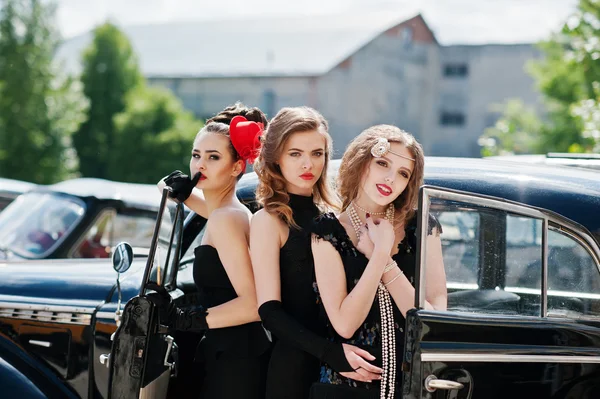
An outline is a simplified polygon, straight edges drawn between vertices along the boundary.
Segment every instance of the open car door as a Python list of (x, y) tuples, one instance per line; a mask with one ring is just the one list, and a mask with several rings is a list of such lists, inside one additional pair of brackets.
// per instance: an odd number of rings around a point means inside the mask
[(109, 399), (165, 399), (170, 379), (176, 365), (173, 359), (176, 346), (166, 327), (160, 324), (158, 308), (147, 297), (147, 287), (150, 282), (167, 287), (174, 274), (170, 267), (178, 260), (183, 223), (183, 204), (175, 205), (167, 200), (168, 189), (164, 189), (163, 194), (139, 295), (133, 298), (125, 305), (120, 325), (115, 333), (110, 359)]
[[(552, 212), (501, 199), (433, 187), (423, 186), (420, 192), (418, 234), (418, 263), (415, 285), (415, 307), (407, 315), (403, 369), (403, 398), (467, 398), (484, 399), (507, 398), (600, 398), (600, 251), (597, 243), (588, 231), (580, 225)], [(441, 239), (449, 306), (444, 310), (425, 310), (429, 279), (440, 278), (427, 273), (428, 245), (433, 245), (427, 234), (431, 214), (442, 226)]]

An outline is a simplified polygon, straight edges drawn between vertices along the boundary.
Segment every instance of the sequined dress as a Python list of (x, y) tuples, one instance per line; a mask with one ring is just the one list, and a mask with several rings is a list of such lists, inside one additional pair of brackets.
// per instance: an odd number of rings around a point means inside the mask
[[(341, 256), (346, 274), (347, 292), (351, 291), (357, 284), (368, 263), (368, 259), (355, 248), (346, 231), (334, 214), (328, 213), (317, 218), (312, 228), (313, 232), (320, 238), (330, 242)], [(321, 315), (328, 327), (328, 332), (330, 339), (360, 347), (368, 351), (376, 357), (374, 364), (381, 367), (382, 354), (381, 329), (381, 318), (378, 300), (377, 295), (364, 322), (350, 339), (346, 339), (337, 334), (330, 322), (321, 303)], [(360, 382), (343, 377), (332, 369), (326, 364), (322, 364), (320, 370), (320, 383), (351, 387), (356, 389), (344, 389), (344, 393), (339, 396), (329, 393), (320, 395), (318, 389), (312, 389), (318, 394), (313, 394), (310, 398), (331, 398), (336, 397), (353, 398), (379, 398), (380, 385), (378, 381), (370, 383)], [(416, 235), (417, 221), (416, 217), (412, 217), (405, 225), (405, 237), (398, 245), (398, 252), (392, 257), (414, 287), (416, 263)], [(404, 353), (404, 339), (405, 319), (394, 302), (393, 309), (395, 329), (397, 368), (395, 398), (401, 398), (402, 394), (401, 386), (402, 378), (401, 365)], [(430, 225), (440, 227), (438, 222), (434, 220)]]

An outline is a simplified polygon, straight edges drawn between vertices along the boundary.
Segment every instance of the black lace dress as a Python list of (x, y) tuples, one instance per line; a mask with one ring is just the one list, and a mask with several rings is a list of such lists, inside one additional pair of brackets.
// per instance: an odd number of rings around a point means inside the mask
[[(317, 218), (312, 229), (316, 236), (331, 243), (339, 253), (343, 261), (347, 282), (347, 291), (350, 292), (357, 284), (368, 263), (368, 259), (355, 248), (346, 231), (334, 214), (328, 213)], [(329, 321), (321, 303), (321, 314), (328, 326), (329, 339), (358, 346), (368, 351), (376, 357), (375, 365), (382, 367), (380, 314), (378, 296), (375, 300), (364, 322), (351, 339), (346, 339), (338, 335)], [(369, 383), (358, 382), (344, 377), (333, 370), (326, 364), (322, 364), (320, 371), (320, 383), (338, 385), (340, 394), (336, 395), (330, 388), (314, 389), (311, 398), (379, 398), (380, 382), (376, 381)], [(417, 218), (413, 216), (405, 225), (405, 238), (398, 244), (398, 252), (392, 257), (414, 287), (414, 282), (416, 266), (416, 238)], [(397, 371), (395, 397), (402, 398), (401, 384), (402, 380), (401, 365), (404, 353), (404, 339), (405, 319), (394, 302), (393, 311), (395, 326)], [(433, 217), (430, 221), (429, 235), (435, 225), (441, 230), (439, 223)]]
[[(314, 203), (313, 198), (290, 194), (290, 200), (289, 204), (292, 209), (294, 219), (300, 229), (291, 227), (287, 241), (280, 250), (281, 299), (283, 310), (305, 328), (322, 337), (327, 337), (326, 327), (319, 315), (320, 311), (314, 290), (315, 274), (311, 248), (310, 227), (320, 212)], [(271, 355), (267, 383), (267, 398), (288, 399), (306, 399), (311, 385), (318, 380), (320, 363), (319, 359), (300, 349), (292, 342), (286, 342), (275, 335), (273, 339), (275, 343)]]
[[(207, 330), (198, 347), (196, 359), (204, 364), (205, 374), (200, 397), (204, 399), (231, 398), (250, 398), (263, 399), (265, 394), (265, 385), (268, 360), (268, 351), (271, 344), (260, 322), (252, 322), (244, 325)], [(195, 249), (195, 257), (193, 275), (200, 294), (199, 304), (205, 309), (220, 305), (238, 297), (221, 262), (216, 248), (208, 245), (201, 245)]]

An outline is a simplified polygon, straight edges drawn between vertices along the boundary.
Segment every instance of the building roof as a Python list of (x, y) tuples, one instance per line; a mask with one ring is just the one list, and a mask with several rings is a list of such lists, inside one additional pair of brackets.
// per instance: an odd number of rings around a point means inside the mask
[[(400, 12), (381, 11), (361, 14), (342, 14), (277, 18), (271, 17), (251, 17), (242, 19), (212, 20), (123, 27), (139, 57), (143, 75), (147, 77), (229, 77), (252, 76), (316, 76), (324, 74), (383, 32), (415, 16), (414, 12), (404, 14)], [(80, 71), (82, 50), (90, 44), (92, 33), (87, 33), (65, 41), (58, 51), (58, 58), (63, 60), (68, 71), (76, 73)]]

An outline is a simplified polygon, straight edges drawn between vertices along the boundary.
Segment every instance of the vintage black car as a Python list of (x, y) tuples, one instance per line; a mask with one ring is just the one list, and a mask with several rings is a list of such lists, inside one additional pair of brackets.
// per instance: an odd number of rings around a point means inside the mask
[[(426, 160), (426, 185), (421, 192), (419, 234), (425, 232), (424, 223), (432, 212), (443, 226), (442, 242), (449, 297), (448, 311), (424, 311), (421, 293), (425, 288), (426, 241), (418, 239), (419, 267), (417, 275), (415, 308), (407, 316), (406, 353), (401, 366), (404, 371), (403, 396), (407, 398), (600, 398), (600, 217), (600, 174), (594, 171), (536, 166), (477, 159), (430, 158)], [(200, 243), (205, 220), (191, 213), (184, 221), (182, 208), (164, 200), (148, 258), (133, 258), (117, 289), (111, 263), (100, 260), (83, 265), (77, 259), (57, 262), (35, 261), (0, 265), (0, 383), (8, 396), (30, 397), (165, 398), (169, 384), (170, 396), (181, 397), (198, 390), (190, 355), (199, 337), (174, 335), (158, 324), (155, 308), (146, 296), (145, 283), (155, 281), (166, 287), (179, 305), (193, 304), (196, 292), (192, 276), (193, 249)], [(238, 194), (252, 209), (256, 177), (250, 173), (240, 181)], [(121, 313), (119, 297), (125, 304), (117, 331), (114, 313)]]
[(0, 211), (10, 204), (12, 201), (20, 195), (34, 188), (35, 184), (18, 180), (4, 178), (0, 178)]
[(0, 259), (7, 259), (13, 261), (39, 259), (80, 258), (109, 258), (112, 246), (121, 241), (128, 241), (140, 253), (148, 250), (160, 201), (160, 196), (155, 187), (151, 185), (121, 183), (98, 179), (81, 178), (66, 181), (52, 185), (32, 187), (27, 193), (20, 196), (0, 213)]

